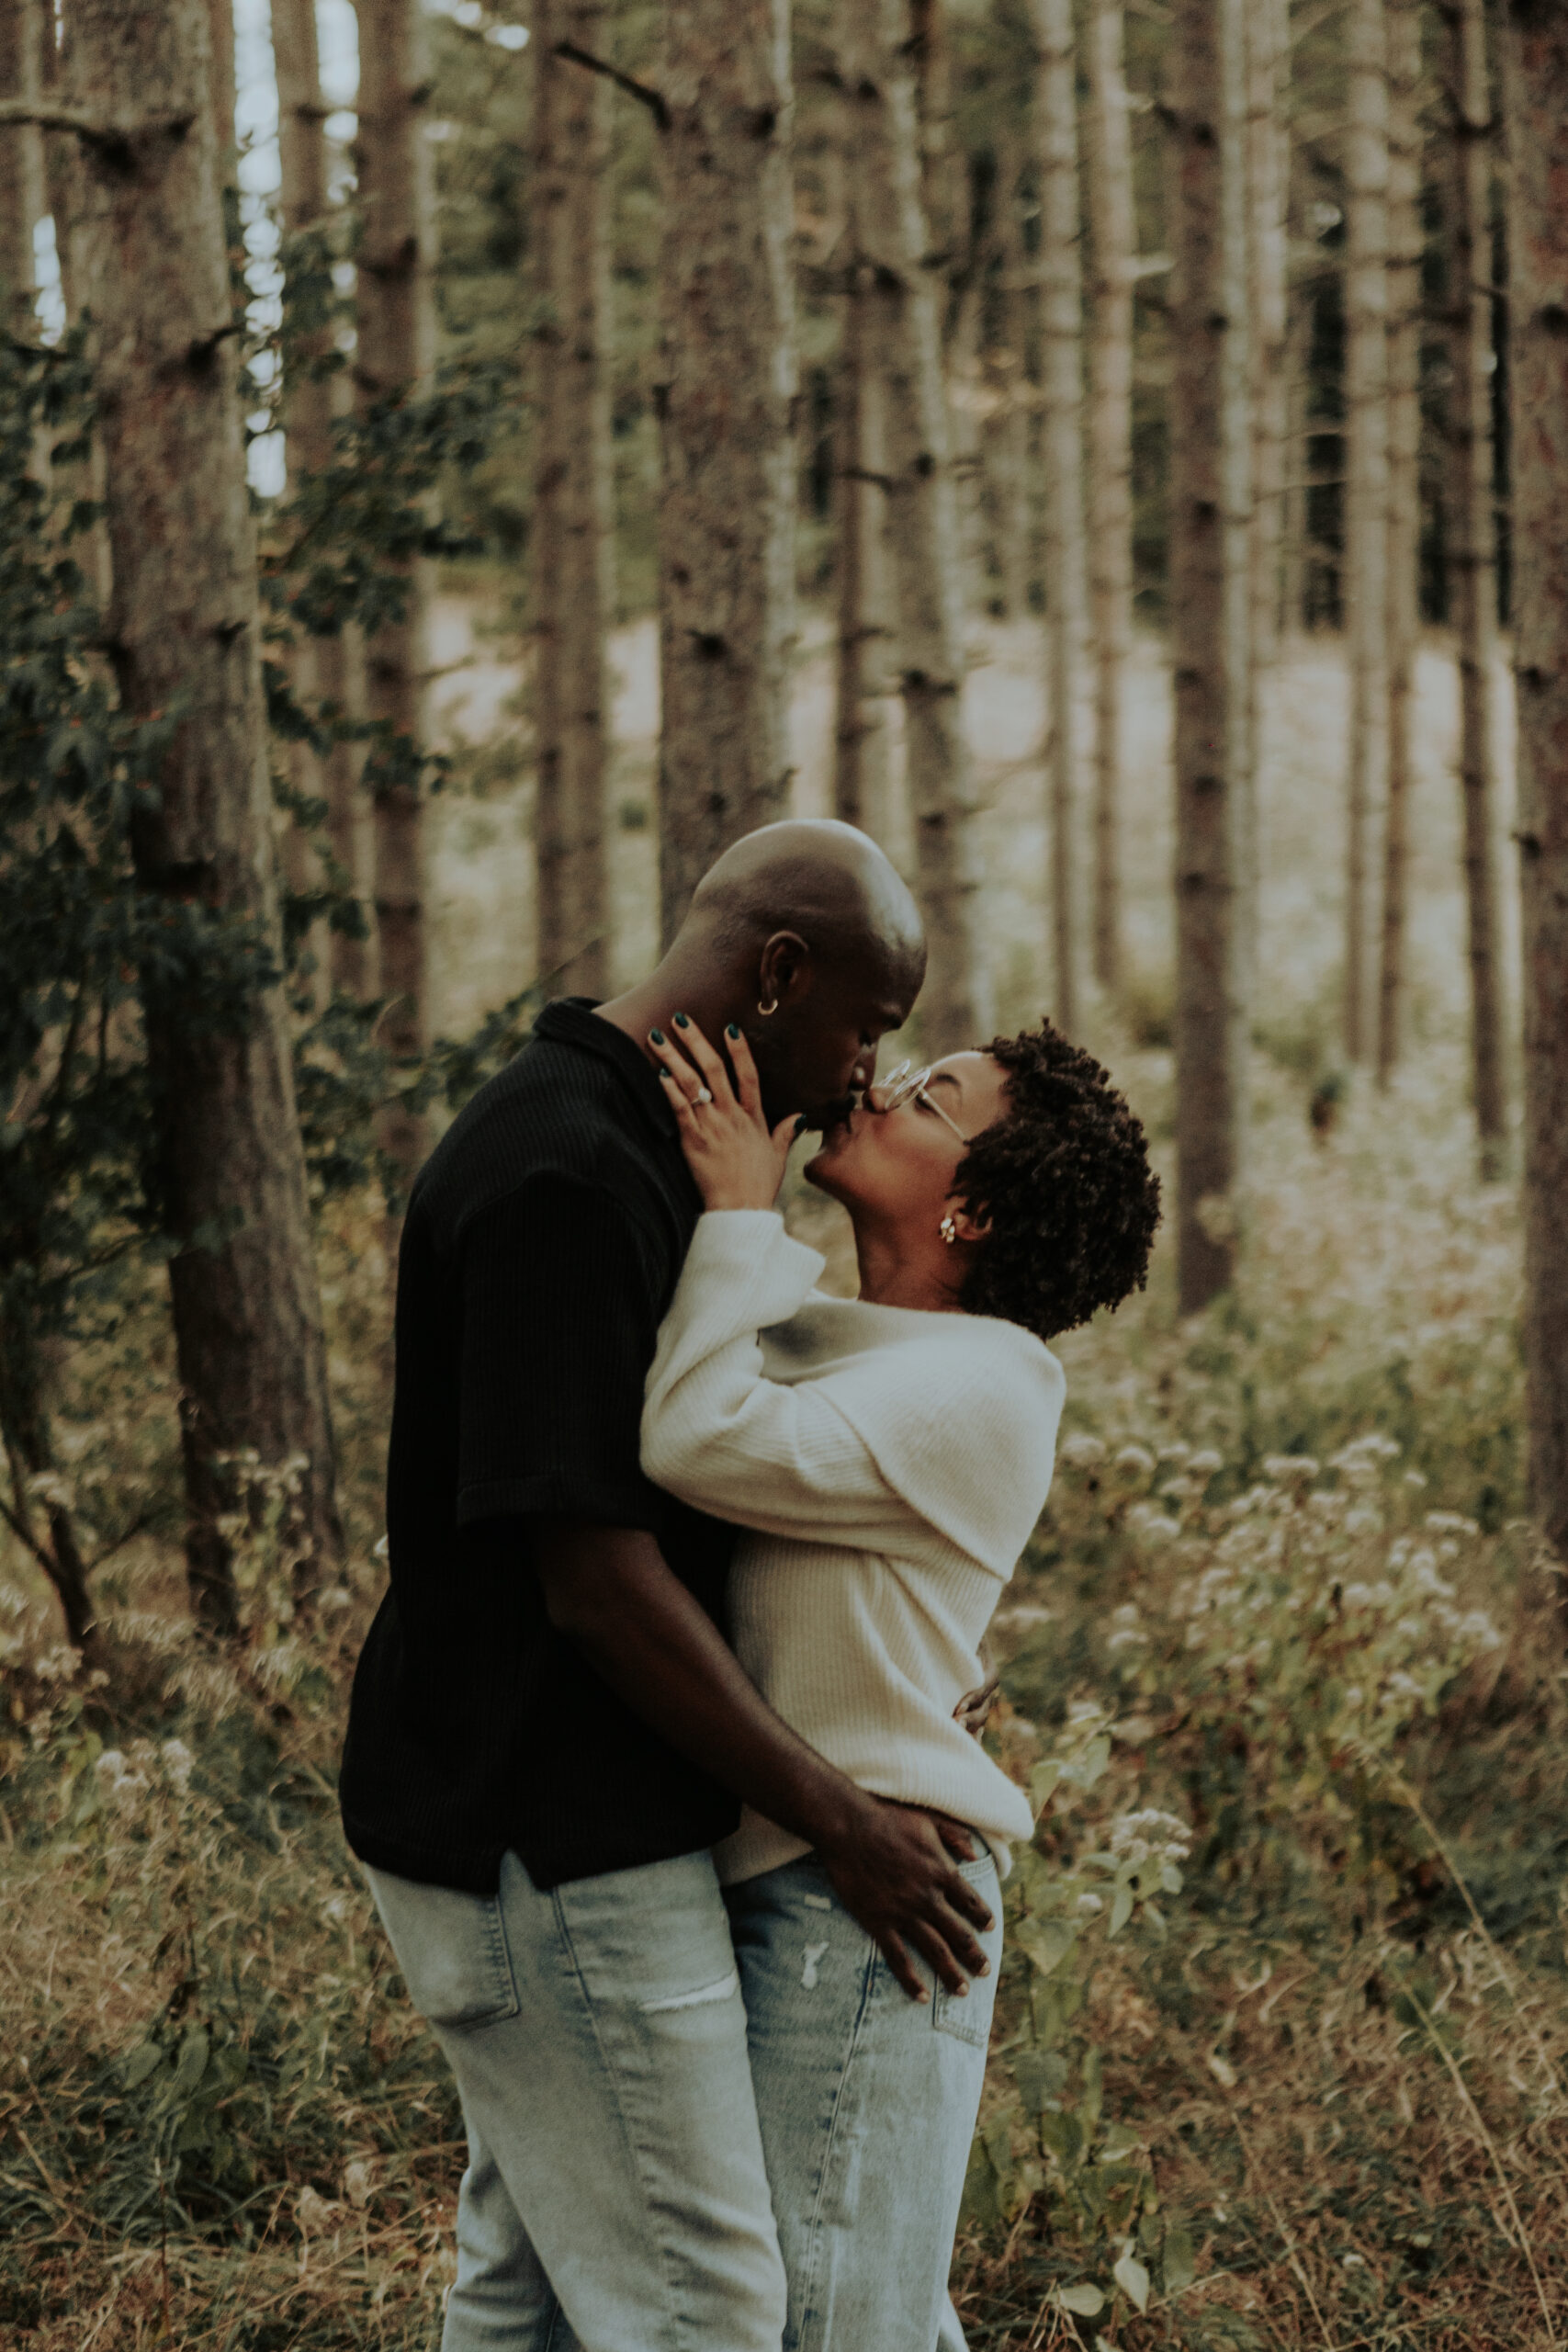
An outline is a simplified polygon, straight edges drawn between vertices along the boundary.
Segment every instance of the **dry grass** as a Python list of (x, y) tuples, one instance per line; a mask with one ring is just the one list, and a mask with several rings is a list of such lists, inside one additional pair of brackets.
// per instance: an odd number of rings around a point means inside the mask
[[(973, 2344), (1003, 2352), (1057, 2344), (1398, 2352), (1549, 2346), (1568, 2337), (1568, 2197), (1562, 2091), (1568, 2019), (1560, 1894), (1568, 1883), (1561, 1623), (1521, 1514), (1513, 1201), (1476, 1188), (1461, 1094), (1461, 1026), (1448, 672), (1429, 650), (1417, 806), (1416, 1047), (1392, 1102), (1352, 1091), (1325, 1141), (1308, 1129), (1308, 1093), (1332, 1062), (1342, 676), (1333, 653), (1310, 648), (1280, 680), (1271, 717), (1268, 959), (1261, 984), (1248, 1271), (1237, 1298), (1195, 1326), (1177, 1323), (1164, 1258), (1146, 1298), (1066, 1343), (1070, 1431), (1102, 1441), (1110, 1464), (1067, 1467), (1003, 1626), (1012, 1706), (1003, 1749), (1021, 1775), (1109, 1726), (1105, 1768), (1053, 1801), (1033, 1892), (1021, 1872), (975, 2198), (955, 2274)], [(183, 1628), (170, 1520), (128, 1548), (105, 1579), (126, 1676), (112, 1698), (62, 1679), (45, 1599), (16, 1558), (0, 1562), (0, 2345), (6, 2351), (428, 2352), (449, 2269), (457, 2119), (434, 2048), (409, 2014), (336, 1826), (330, 1788), (348, 1667), (375, 1589), (384, 1284), (367, 1209), (336, 1217), (323, 1256), (355, 1560), (326, 1624), (299, 1641), (264, 1542), (251, 1566), (252, 1647), (237, 1672), (203, 1659)], [(1031, 875), (1042, 862), (1033, 634), (997, 634), (972, 684), (1006, 1009), (1025, 1013), (1048, 968)], [(444, 810), (439, 861), (448, 1027), (504, 993), (529, 969), (525, 800), (505, 796)], [(151, 1302), (124, 1324), (113, 1357), (74, 1366), (68, 1431), (85, 1505), (103, 1517), (170, 1487), (173, 1406), (160, 1317)], [(1128, 1027), (1097, 1014), (1095, 1032), (1167, 1148), (1171, 1075), (1160, 1038), (1167, 927), (1163, 682), (1145, 647), (1134, 688), (1133, 930), (1142, 978)], [(1092, 1877), (1129, 1815), (1153, 1806), (1189, 1826), (1182, 1890), (1137, 1899), (1114, 1939), (1104, 1906), (1072, 1911), (1077, 1942), (1046, 1972), (1027, 1955), (1028, 1920)], [(634, 632), (625, 646), (623, 797), (647, 795), (651, 649)], [(628, 964), (651, 935), (649, 836), (626, 829), (615, 843)], [(1426, 1569), (1378, 1566), (1400, 1540), (1434, 1555), (1419, 1620), (1345, 1590)], [(825, 671), (808, 647), (799, 711), (802, 765), (819, 779)], [(1370, 1429), (1401, 1448), (1372, 1486), (1333, 1458)], [(810, 1196), (794, 1208), (844, 1274), (842, 1231)], [(1150, 2276), (1146, 2314), (1111, 2279), (1123, 2245)], [(513, 681), (496, 663), (472, 708), (486, 726)], [(1099, 2280), (1100, 2312), (1074, 2321), (1059, 2292)], [(1085, 2117), (1083, 2161), (1052, 2154), (1070, 2116)], [(1423, 1532), (1428, 1511), (1467, 1515), (1479, 1532)], [(1268, 1467), (1273, 1455), (1317, 1457), (1314, 1476)]]

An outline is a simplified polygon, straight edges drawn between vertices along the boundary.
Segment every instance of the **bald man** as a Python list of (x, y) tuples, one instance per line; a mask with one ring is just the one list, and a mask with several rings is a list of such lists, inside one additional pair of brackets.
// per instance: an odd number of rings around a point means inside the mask
[(465, 1108), (420, 1175), (411, 1199), (399, 1268), (396, 1387), (387, 1487), (390, 1582), (356, 1670), (341, 1786), (345, 1835), (367, 1871), (409, 1991), (454, 2066), (469, 2140), (442, 2352), (779, 2352), (786, 2300), (754, 2108), (741, 2001), (710, 1846), (736, 1826), (741, 1799), (816, 1848), (843, 1901), (913, 1991), (912, 1948), (954, 1989), (984, 1959), (971, 1928), (989, 1921), (928, 1815), (863, 1793), (781, 1723), (743, 1674), (720, 1633), (733, 1532), (671, 1500), (643, 1478), (637, 1454), (644, 1378), (701, 1206), (647, 1039), (694, 1020), (714, 1040), (733, 1024), (751, 1044), (770, 1114), (824, 1124), (873, 1078), (879, 1037), (903, 1023), (924, 975), (924, 937), (910, 894), (869, 838), (840, 823), (787, 822), (749, 835), (716, 862), (658, 970), (610, 1004), (567, 999), (547, 1007), (525, 1050)]

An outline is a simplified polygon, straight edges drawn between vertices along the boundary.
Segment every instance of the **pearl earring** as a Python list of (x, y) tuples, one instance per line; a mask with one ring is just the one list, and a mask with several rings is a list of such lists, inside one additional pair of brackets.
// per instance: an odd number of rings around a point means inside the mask
[(954, 1245), (959, 1238), (953, 1216), (949, 1212), (941, 1222), (939, 1229), (944, 1243), (950, 1246)]

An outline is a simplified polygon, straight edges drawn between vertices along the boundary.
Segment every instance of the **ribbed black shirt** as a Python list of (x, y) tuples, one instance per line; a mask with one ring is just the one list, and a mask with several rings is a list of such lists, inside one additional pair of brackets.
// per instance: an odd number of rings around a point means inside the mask
[(411, 1196), (400, 1256), (387, 1518), (389, 1583), (355, 1670), (341, 1786), (344, 1832), (362, 1860), (412, 1879), (486, 1894), (496, 1890), (502, 1852), (514, 1849), (539, 1886), (695, 1851), (735, 1827), (739, 1809), (730, 1794), (675, 1753), (604, 1684), (548, 1621), (531, 1562), (531, 1521), (544, 1512), (653, 1532), (672, 1570), (719, 1623), (734, 1532), (662, 1494), (641, 1475), (637, 1451), (644, 1379), (701, 1207), (660, 1081), (636, 1043), (578, 999), (546, 1008), (526, 1048), (468, 1104), (421, 1171)]

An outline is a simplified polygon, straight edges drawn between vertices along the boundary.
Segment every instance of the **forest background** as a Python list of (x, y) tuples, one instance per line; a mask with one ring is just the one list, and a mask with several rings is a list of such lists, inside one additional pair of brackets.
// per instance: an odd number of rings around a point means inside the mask
[[(864, 822), (911, 876), (934, 946), (911, 1046), (927, 1054), (1049, 1012), (1108, 1059), (1150, 1126), (1170, 1210), (1147, 1295), (1061, 1343), (1070, 1399), (1055, 1494), (998, 1626), (1007, 1696), (991, 1736), (1043, 1813), (1009, 1889), (1010, 1951), (953, 2287), (976, 2346), (1551, 2346), (1568, 2330), (1562, 1561), (1568, 1500), (1568, 10), (1551, 0), (0, 0), (0, 2344), (31, 2352), (428, 2346), (450, 2273), (457, 2113), (339, 1837), (333, 1786), (347, 1676), (379, 1587), (390, 1275), (401, 1191), (443, 1121), (519, 1045), (541, 995), (619, 985), (646, 967), (716, 848), (791, 808)], [(792, 1182), (788, 1213), (849, 1279), (844, 1232)]]

